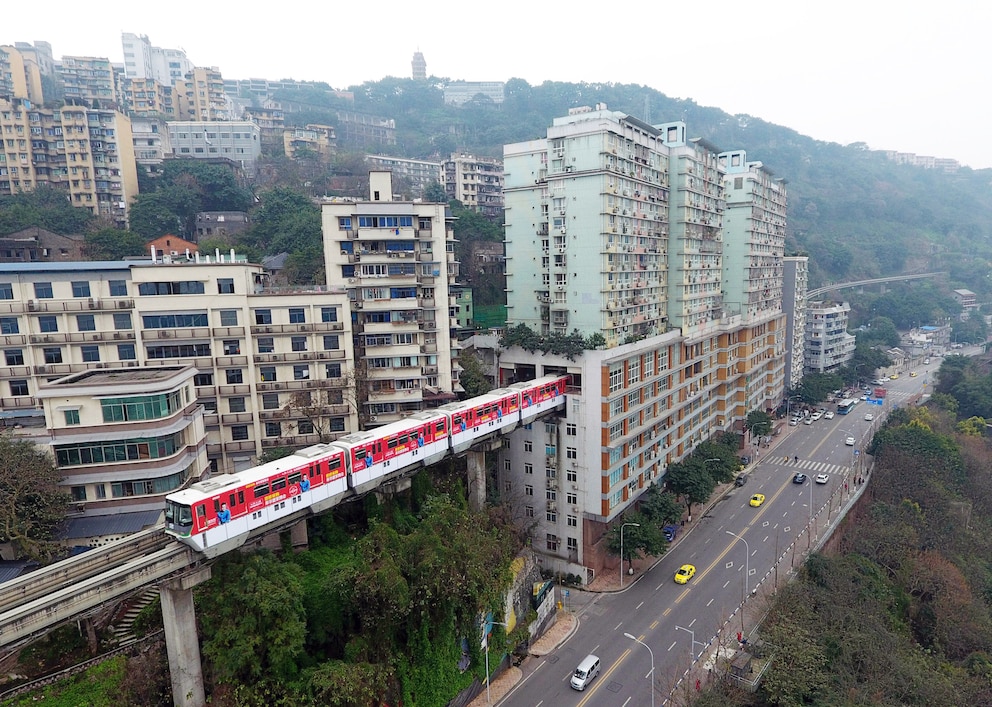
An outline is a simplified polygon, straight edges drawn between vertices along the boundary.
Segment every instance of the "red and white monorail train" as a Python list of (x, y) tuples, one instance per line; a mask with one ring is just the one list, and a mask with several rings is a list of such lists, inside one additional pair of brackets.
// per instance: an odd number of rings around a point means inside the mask
[(550, 376), (492, 391), (484, 395), (415, 414), (396, 422), (368, 431), (352, 433), (330, 443), (310, 446), (287, 457), (236, 473), (214, 476), (166, 497), (166, 532), (211, 558), (236, 548), (264, 529), (277, 527), (302, 511), (318, 514), (353, 496), (367, 492), (386, 480), (437, 462), (449, 454), (460, 454), (485, 437), (507, 432), (564, 403), (568, 377)]

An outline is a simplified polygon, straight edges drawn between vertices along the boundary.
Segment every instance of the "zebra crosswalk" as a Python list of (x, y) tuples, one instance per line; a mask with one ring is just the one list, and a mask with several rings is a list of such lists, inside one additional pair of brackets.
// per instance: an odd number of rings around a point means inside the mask
[(794, 461), (794, 458), (789, 456), (774, 456), (765, 459), (765, 463), (771, 463), (789, 467), (800, 471), (817, 473), (836, 474), (843, 474), (847, 473), (851, 470), (849, 466), (845, 465), (833, 464), (800, 459), (798, 463)]

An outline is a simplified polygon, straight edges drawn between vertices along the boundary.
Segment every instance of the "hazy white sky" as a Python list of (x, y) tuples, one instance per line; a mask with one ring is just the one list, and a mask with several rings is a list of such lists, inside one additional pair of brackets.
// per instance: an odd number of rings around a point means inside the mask
[[(413, 52), (424, 52), (429, 75), (466, 80), (503, 80), (522, 77), (534, 86), (544, 81), (637, 83), (731, 113), (747, 113), (818, 139), (955, 159), (974, 168), (992, 168), (989, 35), (992, 7), (979, 0), (945, 0), (935, 3), (858, 0), (807, 2), (792, 0), (697, 0), (692, 3), (545, 3), (514, 0), (484, 4), (382, 0), (373, 4), (297, 1), (290, 3), (151, 3), (104, 1), (91, 20), (51, 22), (60, 0), (37, 15), (32, 3), (8, 3), (2, 13), (0, 43), (42, 40), (51, 41), (55, 55), (103, 56), (122, 63), (121, 31), (148, 35), (154, 46), (184, 49), (195, 65), (219, 67), (225, 78), (320, 79), (338, 89), (387, 76), (410, 77)], [(653, 114), (656, 123), (673, 118)]]

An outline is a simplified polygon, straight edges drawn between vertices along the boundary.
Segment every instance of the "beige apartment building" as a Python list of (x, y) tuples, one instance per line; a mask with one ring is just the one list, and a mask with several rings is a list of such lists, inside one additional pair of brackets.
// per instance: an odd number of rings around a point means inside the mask
[(69, 106), (53, 109), (38, 107), (29, 100), (18, 98), (8, 100), (0, 98), (0, 137), (4, 145), (0, 149), (0, 196), (27, 192), (44, 183), (65, 190), (71, 203), (112, 221), (120, 227), (126, 227), (129, 202), (138, 192), (137, 174), (130, 120), (117, 110)]
[(295, 128), (283, 130), (283, 144), (284, 154), (291, 159), (297, 159), (304, 155), (322, 164), (329, 164), (336, 153), (336, 138), (333, 126), (314, 124), (309, 124), (302, 128)]
[(669, 465), (689, 455), (699, 443), (722, 432), (738, 430), (749, 411), (775, 409), (783, 399), (786, 338), (782, 301), (786, 189), (768, 170), (739, 151), (725, 152), (705, 140), (688, 138), (684, 122), (650, 124), (599, 104), (554, 120), (545, 137), (504, 147), (508, 324), (524, 323), (539, 334), (601, 334), (606, 347), (567, 357), (509, 347), (499, 354), (499, 385), (544, 375), (571, 376), (565, 413), (514, 433), (501, 453), (497, 469), (499, 494), (513, 505), (545, 567), (590, 578), (616, 561), (605, 556), (600, 539), (651, 484), (661, 482)]
[(452, 226), (444, 204), (393, 200), (390, 172), (370, 173), (370, 198), (366, 201), (336, 200), (322, 204), (325, 267), (329, 286), (346, 288), (354, 330), (356, 360), (361, 362), (359, 373), (367, 390), (362, 415), (363, 421), (378, 426), (451, 400), (461, 388), (458, 383), (457, 344), (452, 334), (458, 323), (452, 316), (454, 304), (449, 289), (458, 276)]
[(209, 469), (203, 407), (196, 398), (194, 383), (196, 368), (185, 365), (164, 366), (80, 371), (41, 385), (36, 395), (44, 410), (48, 435), (45, 441), (62, 476), (60, 484), (72, 498), (64, 541), (73, 545), (98, 546), (159, 522), (166, 494), (198, 480)]
[(270, 288), (263, 267), (217, 254), (190, 260), (172, 258), (141, 261), (8, 264), (0, 273), (0, 347), (6, 365), (0, 369), (0, 416), (21, 417), (41, 409), (40, 387), (71, 374), (94, 370), (186, 365), (195, 367), (194, 390), (197, 401), (205, 407), (206, 451), (212, 469), (232, 472), (252, 465), (265, 450), (277, 447), (299, 447), (335, 438), (357, 429), (349, 303), (344, 287)]
[(180, 115), (179, 100), (179, 95), (175, 87), (170, 84), (164, 84), (152, 78), (130, 77), (124, 80), (124, 102), (133, 120), (136, 116), (145, 116), (170, 120), (178, 120)]
[(72, 56), (64, 56), (56, 64), (56, 70), (61, 80), (64, 99), (67, 103), (79, 105), (98, 105), (104, 108), (120, 108), (123, 103), (113, 65), (108, 58), (102, 57)]
[(472, 209), (493, 220), (502, 218), (504, 205), (503, 192), (504, 181), (502, 161), (493, 158), (477, 157), (465, 154), (453, 154), (443, 163), (445, 191), (449, 199), (457, 199), (467, 208)]
[[(23, 49), (8, 45), (0, 45), (0, 99), (26, 98), (33, 103), (42, 104), (44, 100), (42, 86), (42, 70), (36, 58), (36, 53), (30, 49)], [(49, 46), (48, 58), (51, 58)]]
[(215, 67), (195, 67), (181, 80), (177, 80), (175, 84), (179, 99), (179, 112), (177, 119), (185, 121), (218, 121), (236, 119), (240, 116), (233, 115), (229, 100), (224, 91), (224, 82), (220, 71)]

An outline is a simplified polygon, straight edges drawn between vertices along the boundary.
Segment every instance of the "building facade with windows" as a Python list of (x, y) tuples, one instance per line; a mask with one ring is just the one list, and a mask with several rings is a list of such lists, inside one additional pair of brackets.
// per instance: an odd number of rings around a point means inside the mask
[(235, 115), (230, 101), (224, 91), (224, 82), (220, 71), (215, 67), (195, 67), (188, 72), (183, 79), (174, 81), (179, 101), (179, 119), (185, 121), (194, 121), (199, 122), (233, 120), (240, 119), (240, 115)]
[(370, 173), (370, 197), (368, 201), (337, 200), (321, 204), (325, 265), (329, 287), (346, 287), (362, 389), (362, 422), (377, 425), (398, 420), (412, 413), (450, 401), (460, 389), (457, 376), (454, 304), (449, 288), (456, 281), (458, 273), (452, 226), (444, 204), (393, 200), (390, 172)]
[(130, 516), (134, 531), (158, 522), (166, 494), (200, 479), (209, 469), (203, 407), (196, 399), (194, 381), (197, 371), (191, 366), (175, 365), (151, 367), (85, 370), (42, 384), (36, 395), (44, 410), (50, 451), (63, 478), (60, 485), (72, 496), (66, 539), (75, 544), (100, 545), (121, 537), (122, 515)]
[(125, 72), (128, 77), (139, 78), (152, 78), (165, 85), (173, 85), (184, 78), (195, 67), (183, 50), (156, 47), (151, 44), (147, 35), (138, 35), (122, 31), (122, 42)]
[(513, 434), (498, 464), (498, 490), (513, 500), (545, 567), (590, 577), (609, 563), (600, 541), (612, 523), (652, 484), (663, 478), (668, 465), (685, 457), (701, 442), (720, 433), (737, 429), (750, 411), (776, 409), (784, 393), (786, 337), (782, 300), (786, 195), (784, 185), (741, 151), (724, 152), (704, 140), (688, 139), (684, 122), (651, 124), (602, 106), (575, 109), (554, 121), (545, 138), (504, 146), (508, 324), (522, 323), (540, 334), (600, 334), (606, 346), (568, 358), (510, 348), (499, 355), (500, 385), (544, 375), (571, 376), (566, 413)]
[(267, 448), (303, 446), (335, 438), (358, 429), (351, 364), (354, 360), (348, 302), (344, 288), (271, 288), (260, 265), (201, 257), (193, 260), (10, 264), (0, 274), (0, 353), (6, 366), (0, 369), (0, 415), (42, 409), (38, 393), (43, 384), (83, 371), (188, 364), (196, 368), (193, 392), (206, 411), (207, 453), (212, 468), (232, 472), (250, 466)]
[(238, 165), (249, 175), (254, 173), (255, 165), (261, 154), (260, 132), (258, 126), (250, 121), (171, 121), (166, 124), (173, 157), (199, 159), (226, 159)]
[(465, 154), (454, 154), (443, 164), (444, 176), (444, 188), (449, 199), (457, 199), (466, 207), (477, 211), (488, 218), (497, 220), (502, 217), (504, 208), (503, 191), (504, 178), (502, 162), (494, 158), (479, 158)]
[(64, 99), (68, 103), (79, 105), (98, 105), (103, 108), (121, 108), (123, 104), (122, 97), (113, 65), (107, 57), (64, 56), (56, 64), (56, 70), (61, 80)]
[(791, 256), (783, 258), (784, 272), (783, 308), (787, 314), (787, 330), (786, 339), (789, 344), (786, 351), (786, 377), (785, 384), (786, 390), (793, 390), (801, 383), (805, 367), (805, 349), (806, 315), (809, 269), (808, 256)]
[(434, 183), (443, 184), (443, 171), (441, 163), (421, 160), (406, 159), (382, 155), (367, 155), (364, 160), (370, 171), (382, 172), (387, 171), (392, 173), (392, 188), (396, 189), (398, 194), (402, 192), (413, 198), (420, 198), (427, 187)]
[(853, 357), (857, 338), (848, 332), (850, 306), (847, 302), (816, 301), (807, 303), (806, 313), (805, 346), (805, 364), (806, 372), (825, 373), (833, 371), (843, 365)]

